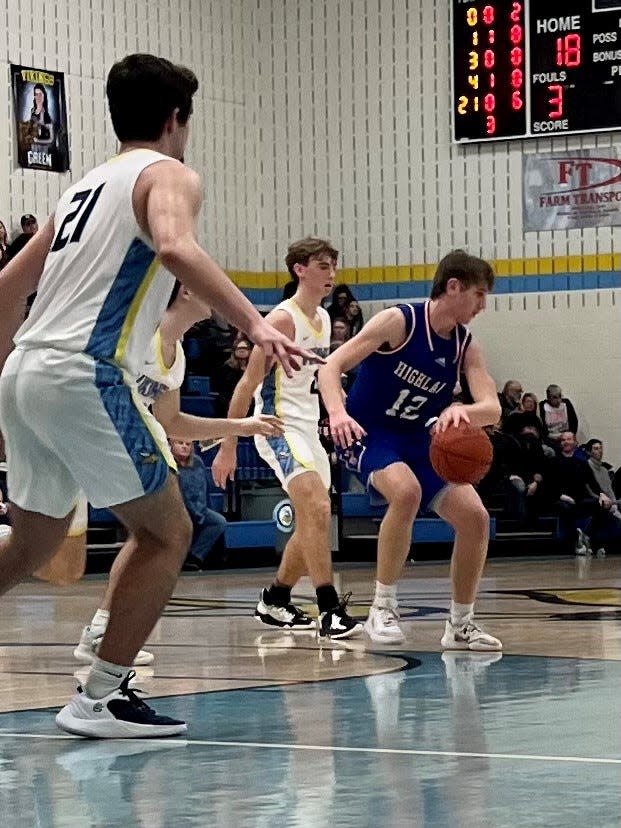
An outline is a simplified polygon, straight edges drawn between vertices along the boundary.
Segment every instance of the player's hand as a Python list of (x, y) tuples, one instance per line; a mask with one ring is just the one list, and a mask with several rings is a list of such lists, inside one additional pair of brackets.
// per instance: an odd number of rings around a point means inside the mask
[(446, 431), (450, 427), (458, 427), (461, 421), (470, 424), (470, 419), (465, 406), (460, 404), (456, 404), (448, 407), (439, 416), (433, 431), (442, 432)]
[(343, 448), (347, 448), (357, 441), (363, 438), (366, 434), (365, 430), (351, 417), (344, 410), (342, 413), (330, 416), (329, 424), (330, 432), (334, 445)]
[(215, 457), (211, 467), (214, 483), (220, 488), (225, 489), (229, 480), (233, 481), (236, 467), (236, 445), (231, 446), (222, 444)]
[(604, 493), (600, 493), (599, 498), (599, 505), (606, 510), (608, 510), (613, 506), (613, 501)]
[(297, 345), (284, 334), (279, 331), (263, 319), (259, 319), (248, 332), (249, 338), (259, 347), (263, 350), (266, 358), (266, 366), (271, 365), (274, 360), (280, 363), (287, 376), (292, 377), (295, 371), (299, 370), (304, 360), (313, 364), (324, 364), (325, 360), (313, 352)]
[(260, 415), (245, 418), (240, 421), (240, 436), (247, 436), (260, 435), (266, 437), (276, 437), (284, 434), (285, 428), (284, 422), (278, 417), (271, 415)]

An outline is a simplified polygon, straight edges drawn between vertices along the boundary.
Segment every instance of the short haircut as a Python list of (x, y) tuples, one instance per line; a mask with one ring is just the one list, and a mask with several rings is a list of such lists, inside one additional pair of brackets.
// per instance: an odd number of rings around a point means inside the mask
[(131, 54), (113, 65), (108, 75), (106, 89), (112, 123), (119, 141), (157, 141), (161, 136), (165, 123), (174, 111), (178, 109), (177, 121), (183, 125), (187, 122), (192, 111), (192, 97), (198, 88), (198, 80), (192, 71), (183, 66), (176, 65), (165, 59), (148, 54)]
[(471, 255), (461, 249), (457, 249), (444, 256), (438, 266), (432, 283), (431, 298), (436, 299), (445, 293), (449, 279), (454, 278), (458, 280), (464, 289), (477, 285), (484, 285), (491, 291), (494, 284), (494, 272), (490, 264), (484, 260)]
[(562, 391), (559, 385), (555, 384), (550, 384), (546, 389), (546, 396), (548, 397), (550, 394), (555, 393), (562, 393)]
[(588, 440), (586, 444), (584, 446), (585, 451), (589, 453), (591, 453), (592, 450), (594, 445), (598, 444), (602, 444), (602, 440), (594, 438), (593, 438), (589, 440)]
[(327, 254), (336, 265), (339, 253), (332, 245), (330, 241), (310, 236), (304, 238), (293, 243), (289, 246), (285, 261), (286, 266), (293, 281), (297, 284), (299, 280), (297, 275), (294, 270), (295, 264), (301, 264), (307, 266), (311, 258), (315, 258)]

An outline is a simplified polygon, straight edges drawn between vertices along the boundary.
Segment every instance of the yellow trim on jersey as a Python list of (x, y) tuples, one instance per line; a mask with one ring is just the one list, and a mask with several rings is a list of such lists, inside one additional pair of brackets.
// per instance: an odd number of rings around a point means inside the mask
[(296, 301), (293, 296), (290, 300), (291, 305), (294, 306), (294, 310), (298, 316), (300, 316), (306, 326), (312, 333), (316, 339), (321, 339), (324, 332), (324, 325), (323, 320), (317, 309), (317, 314), (320, 320), (320, 329), (318, 330), (313, 326), (309, 318)]
[(156, 444), (160, 450), (167, 464), (173, 471), (177, 471), (177, 464), (172, 453), (169, 445), (167, 441), (163, 441), (157, 431), (152, 428), (150, 417), (155, 418), (148, 410), (136, 390), (132, 388), (131, 393), (134, 404), (145, 426), (153, 438)]
[(301, 458), (295, 448), (295, 441), (291, 438), (293, 438), (292, 432), (285, 432), (284, 437), (294, 459), (299, 465), (306, 469), (315, 470), (315, 465), (313, 457), (306, 461)]
[(114, 359), (117, 364), (122, 363), (133, 326), (136, 320), (142, 302), (155, 276), (157, 270), (160, 264), (159, 259), (155, 257), (146, 272), (141, 284), (130, 305), (127, 315), (123, 324), (115, 352)]

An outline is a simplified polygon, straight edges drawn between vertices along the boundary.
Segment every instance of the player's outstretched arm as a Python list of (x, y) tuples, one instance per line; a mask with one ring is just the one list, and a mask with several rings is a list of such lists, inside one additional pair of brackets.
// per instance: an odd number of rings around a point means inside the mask
[[(268, 361), (259, 349), (254, 348), (245, 371), (235, 388), (229, 406), (227, 419), (236, 419), (245, 417), (250, 407), (255, 391), (271, 367), (272, 361)], [(212, 464), (212, 476), (217, 486), (225, 490), (228, 480), (233, 480), (236, 466), (236, 453), (237, 441), (236, 437), (229, 437), (223, 441)], [(292, 320), (285, 312), (276, 310), (269, 314), (267, 318), (278, 331), (286, 333), (290, 336), (294, 336), (294, 328)]]
[(451, 406), (441, 414), (436, 427), (441, 430), (445, 430), (451, 423), (458, 424), (459, 419), (464, 419), (476, 426), (496, 425), (501, 415), (501, 410), (494, 381), (488, 371), (482, 349), (476, 341), (472, 341), (466, 352), (463, 367), (474, 402), (473, 404)]
[(13, 347), (13, 337), (24, 320), (27, 297), (36, 291), (43, 271), (45, 261), (53, 240), (54, 232), (53, 216), (51, 216), (45, 224), (28, 243), (6, 266), (0, 273), (0, 371)]
[(402, 313), (395, 307), (380, 312), (369, 321), (356, 336), (346, 342), (330, 355), (325, 365), (319, 369), (318, 378), (319, 389), (329, 416), (331, 436), (336, 445), (347, 447), (366, 434), (361, 426), (347, 414), (342, 393), (341, 374), (346, 373), (387, 342), (390, 348), (397, 348), (405, 339), (405, 320)]
[(291, 376), (296, 366), (293, 356), (300, 355), (315, 362), (322, 361), (310, 352), (297, 346), (263, 319), (256, 309), (198, 243), (196, 236), (196, 220), (203, 200), (199, 175), (172, 159), (151, 165), (141, 173), (134, 189), (133, 200), (135, 214), (139, 224), (152, 240), (159, 259), (165, 267), (191, 291), (220, 313), (230, 322), (248, 335), (250, 339), (262, 349), (266, 357), (275, 358), (281, 363), (287, 375)]
[(277, 437), (284, 432), (284, 425), (280, 418), (268, 415), (234, 418), (210, 418), (191, 415), (180, 411), (180, 393), (177, 388), (161, 394), (153, 403), (153, 412), (168, 436), (187, 441), (208, 440), (232, 437), (261, 435), (267, 437)]

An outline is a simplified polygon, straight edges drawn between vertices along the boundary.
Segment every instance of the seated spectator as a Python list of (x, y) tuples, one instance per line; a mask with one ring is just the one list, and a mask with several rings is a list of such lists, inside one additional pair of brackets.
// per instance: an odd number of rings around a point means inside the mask
[[(545, 483), (547, 460), (543, 449), (541, 425), (537, 416), (526, 412), (510, 416), (511, 426), (517, 425), (519, 429), (514, 433), (520, 450), (511, 456), (512, 465), (508, 466), (510, 503), (515, 519), (521, 522), (535, 523), (538, 517), (544, 513), (548, 498)], [(528, 417), (533, 417), (533, 422), (529, 421)]]
[(9, 245), (8, 234), (5, 224), (0, 220), (0, 271), (8, 262), (8, 249)]
[(560, 453), (551, 463), (551, 485), (565, 538), (572, 543), (578, 538), (575, 548), (576, 552), (584, 554), (590, 547), (589, 535), (599, 550), (604, 548), (605, 543), (618, 539), (621, 535), (621, 521), (617, 520), (604, 505), (604, 500), (600, 498), (602, 492), (587, 461), (576, 456), (577, 444), (574, 433), (565, 430), (560, 437)]
[(350, 337), (354, 336), (361, 330), (364, 325), (364, 318), (359, 304), (357, 300), (351, 300), (347, 307), (345, 316), (346, 320), (349, 324), (350, 332)]
[(32, 238), (38, 230), (38, 223), (36, 218), (31, 214), (23, 214), (20, 221), (22, 232), (17, 236), (9, 246), (8, 251), (8, 258), (9, 260), (19, 253)]
[(345, 318), (338, 317), (332, 320), (331, 338), (331, 342), (340, 342), (341, 344), (350, 338), (350, 329), (349, 324)]
[(332, 302), (327, 308), (328, 313), (333, 321), (337, 317), (346, 319), (347, 309), (349, 305), (355, 298), (346, 284), (335, 285), (332, 295)]
[(569, 399), (563, 397), (561, 389), (557, 384), (551, 384), (546, 390), (546, 400), (539, 403), (539, 410), (541, 419), (547, 429), (547, 442), (560, 454), (561, 436), (564, 432), (571, 432), (576, 435), (578, 428), (578, 419), (574, 407)]
[(604, 509), (608, 509), (615, 518), (621, 520), (621, 498), (618, 498), (613, 488), (612, 481), (613, 477), (611, 465), (603, 461), (603, 444), (601, 440), (595, 438), (590, 440), (584, 445), (584, 450), (587, 456), (589, 465), (601, 492), (599, 496), (600, 502)]
[(215, 405), (216, 417), (226, 417), (229, 405), (234, 389), (246, 370), (252, 348), (252, 343), (244, 337), (238, 337), (234, 344), (232, 354), (224, 363), (219, 370), (215, 372), (212, 378), (212, 386), (218, 395)]
[(515, 380), (510, 380), (505, 383), (502, 391), (497, 395), (501, 406), (501, 428), (504, 428), (507, 417), (512, 413), (520, 410), (520, 404), (523, 391), (521, 383)]
[(192, 522), (193, 530), (192, 542), (183, 569), (188, 570), (205, 570), (207, 557), (217, 541), (223, 537), (226, 525), (224, 516), (208, 508), (208, 482), (206, 469), (201, 460), (195, 456), (193, 444), (190, 442), (171, 438), (169, 441), (172, 453), (178, 466), (178, 479), (183, 500)]

